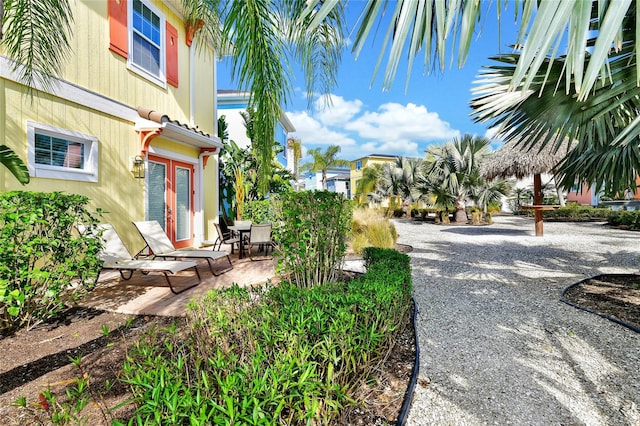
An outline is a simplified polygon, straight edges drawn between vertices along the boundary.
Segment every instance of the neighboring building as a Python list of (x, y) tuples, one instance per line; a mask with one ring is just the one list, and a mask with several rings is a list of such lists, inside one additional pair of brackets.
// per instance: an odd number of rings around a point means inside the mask
[[(330, 168), (326, 170), (327, 184), (327, 190), (333, 192), (339, 192), (348, 196), (349, 188), (350, 170), (346, 168), (341, 168), (338, 167), (334, 168)], [(322, 174), (321, 170), (316, 172), (307, 172), (305, 175), (304, 190), (323, 190), (322, 179)]]
[(582, 184), (581, 188), (576, 184), (567, 194), (566, 202), (574, 202), (582, 205), (586, 205), (595, 206), (599, 205), (601, 193), (596, 193), (593, 188), (586, 184)]
[[(597, 206), (601, 204), (601, 198), (604, 194), (601, 192), (596, 192), (593, 187), (583, 183), (580, 188), (577, 183), (567, 194), (567, 202), (575, 202), (579, 204), (586, 205)], [(632, 193), (627, 193), (625, 199), (616, 201), (635, 200), (640, 200), (640, 176), (636, 180), (637, 189)], [(615, 203), (607, 200), (606, 204), (615, 205)], [(624, 206), (624, 203), (620, 204)]]
[(186, 27), (180, 12), (173, 3), (156, 0), (115, 0), (101, 1), (79, 0), (70, 4), (75, 18), (72, 24), (72, 54), (60, 79), (51, 91), (37, 86), (32, 99), (25, 95), (27, 88), (19, 83), (9, 60), (0, 53), (0, 135), (0, 144), (6, 144), (27, 162), (32, 182), (24, 188), (5, 170), (0, 170), (0, 190), (61, 191), (89, 196), (92, 207), (104, 210), (102, 220), (113, 224), (133, 253), (144, 246), (131, 221), (158, 220), (177, 247), (198, 246), (203, 239), (215, 239), (218, 207), (217, 155), (222, 144), (216, 135), (215, 92), (215, 59), (213, 54), (198, 54), (191, 42), (194, 31)]
[(327, 190), (331, 192), (342, 193), (347, 199), (351, 199), (350, 182), (350, 176), (349, 172), (344, 174), (339, 174), (330, 178), (327, 178)]
[[(217, 90), (217, 117), (225, 116), (225, 120), (228, 126), (228, 131), (229, 139), (234, 141), (240, 148), (245, 148), (251, 146), (251, 141), (246, 133), (245, 121), (240, 112), (245, 112), (249, 104), (250, 93), (233, 90)], [(281, 144), (284, 149), (282, 153), (278, 155), (278, 161), (291, 172), (294, 173), (295, 164), (292, 151), (288, 147), (289, 133), (295, 132), (295, 128), (285, 113), (282, 112), (275, 129), (275, 141)]]
[(364, 169), (375, 164), (393, 163), (399, 157), (394, 155), (372, 154), (367, 156), (351, 161), (350, 172), (350, 185), (352, 197), (353, 199), (356, 195), (357, 182), (362, 178)]

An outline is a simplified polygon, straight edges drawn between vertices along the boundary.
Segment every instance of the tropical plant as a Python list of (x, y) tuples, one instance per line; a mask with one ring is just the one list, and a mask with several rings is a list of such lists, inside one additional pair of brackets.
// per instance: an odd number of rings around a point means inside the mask
[(278, 270), (289, 277), (297, 286), (310, 287), (328, 282), (334, 279), (345, 254), (348, 234), (352, 219), (352, 206), (350, 200), (345, 199), (344, 194), (325, 191), (302, 191), (281, 194), (278, 201), (274, 205), (274, 216), (281, 225), (274, 227), (274, 239), (276, 243), (275, 255), (278, 259)]
[[(380, 177), (376, 186), (377, 193), (381, 196), (389, 198), (390, 202), (394, 199), (392, 204), (404, 206), (409, 206), (417, 201), (424, 200), (428, 195), (420, 191), (420, 184), (424, 179), (422, 174), (423, 164), (423, 160), (418, 158), (399, 157), (390, 163), (385, 163), (382, 167)], [(410, 211), (406, 213), (410, 216)]]
[[(219, 136), (224, 141), (220, 156), (220, 204), (223, 216), (227, 220), (232, 218), (241, 219), (243, 211), (243, 204), (247, 201), (263, 199), (266, 194), (261, 191), (257, 172), (258, 162), (251, 148), (242, 149), (233, 141), (228, 139), (226, 116), (221, 116), (218, 122)], [(272, 174), (267, 181), (267, 193), (279, 193), (291, 189), (291, 173), (278, 163), (277, 156), (282, 150), (282, 146), (274, 142), (272, 149)], [(247, 135), (252, 134), (248, 126)]]
[(364, 204), (365, 202), (372, 201), (379, 202), (380, 198), (376, 193), (376, 188), (381, 177), (383, 164), (379, 163), (373, 163), (362, 169), (362, 176), (356, 183), (356, 187), (355, 198), (359, 204)]
[(308, 155), (314, 158), (312, 162), (301, 165), (300, 170), (303, 171), (309, 171), (315, 173), (320, 171), (322, 175), (322, 189), (327, 190), (327, 170), (333, 167), (347, 166), (351, 163), (347, 160), (337, 158), (337, 154), (339, 153), (341, 148), (336, 145), (331, 145), (323, 151), (319, 148), (312, 149), (308, 150)]
[(490, 139), (466, 134), (443, 145), (429, 147), (424, 164), (424, 178), (420, 184), (420, 189), (434, 198), (436, 206), (447, 211), (452, 207), (460, 212), (457, 220), (467, 220), (463, 210), (467, 200), (474, 201), (478, 207), (485, 209), (488, 204), (496, 201), (510, 192), (510, 187), (505, 180), (496, 180), (488, 182), (480, 176), (480, 164), (489, 154)]

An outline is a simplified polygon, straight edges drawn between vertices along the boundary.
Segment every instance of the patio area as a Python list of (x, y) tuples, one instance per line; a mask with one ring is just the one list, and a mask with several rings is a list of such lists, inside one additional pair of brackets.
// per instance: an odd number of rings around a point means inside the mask
[[(209, 269), (206, 261), (198, 261), (198, 270), (202, 279), (200, 284), (182, 293), (176, 295), (171, 292), (164, 276), (160, 273), (153, 273), (146, 275), (136, 271), (131, 279), (126, 281), (121, 278), (119, 273), (115, 271), (102, 271), (98, 284), (79, 304), (80, 306), (127, 314), (141, 315), (180, 316), (185, 314), (186, 306), (192, 298), (201, 296), (211, 289), (219, 289), (228, 287), (235, 283), (242, 287), (260, 285), (271, 279), (275, 279), (276, 260), (260, 260), (253, 261), (248, 258), (239, 259), (237, 251), (231, 258), (234, 268), (218, 276), (214, 276)], [(179, 291), (182, 286), (189, 286), (198, 280), (192, 269), (188, 270), (171, 277), (174, 287)], [(226, 261), (220, 260), (215, 262), (215, 267), (222, 270), (229, 266)]]

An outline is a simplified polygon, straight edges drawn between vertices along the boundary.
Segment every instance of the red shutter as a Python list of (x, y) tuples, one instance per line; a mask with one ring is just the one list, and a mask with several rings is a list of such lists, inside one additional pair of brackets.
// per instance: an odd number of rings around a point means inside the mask
[(115, 53), (125, 58), (128, 56), (128, 39), (127, 22), (128, 18), (127, 13), (127, 0), (108, 0), (109, 29), (110, 31), (110, 42), (109, 49)]
[(177, 29), (168, 22), (166, 22), (166, 74), (167, 82), (173, 86), (178, 88), (178, 34)]

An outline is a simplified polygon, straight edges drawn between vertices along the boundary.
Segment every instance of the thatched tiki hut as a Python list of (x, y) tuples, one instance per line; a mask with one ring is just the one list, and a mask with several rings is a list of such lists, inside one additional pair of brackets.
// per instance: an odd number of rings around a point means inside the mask
[(492, 179), (498, 177), (504, 178), (513, 177), (520, 179), (533, 175), (534, 185), (534, 204), (530, 206), (522, 206), (522, 208), (534, 210), (535, 218), (535, 236), (543, 236), (543, 210), (555, 208), (559, 206), (543, 206), (543, 199), (541, 179), (541, 173), (552, 173), (558, 163), (564, 159), (569, 147), (568, 140), (563, 141), (562, 145), (556, 150), (556, 144), (553, 139), (541, 150), (534, 147), (528, 149), (514, 141), (506, 142), (504, 146), (495, 151), (488, 160), (483, 163), (480, 172), (485, 179)]

